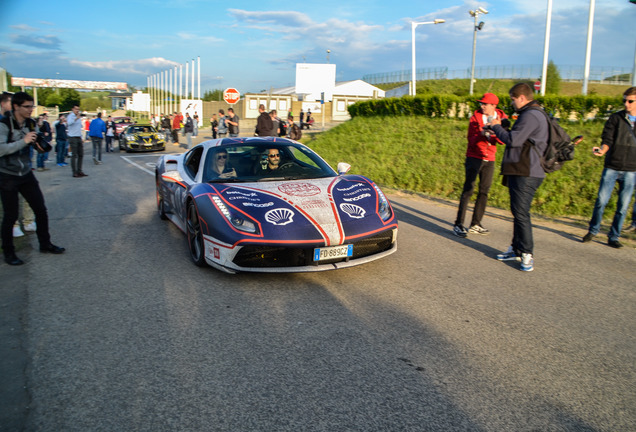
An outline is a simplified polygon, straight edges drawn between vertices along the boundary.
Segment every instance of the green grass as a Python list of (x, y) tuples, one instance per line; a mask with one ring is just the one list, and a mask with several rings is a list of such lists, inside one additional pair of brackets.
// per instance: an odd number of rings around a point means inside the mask
[[(303, 140), (326, 159), (334, 167), (339, 162), (348, 162), (353, 166), (351, 173), (365, 175), (385, 187), (425, 194), (434, 197), (458, 200), (463, 186), (468, 120), (434, 119), (421, 116), (400, 116), (373, 118), (357, 117), (311, 139)], [(533, 212), (549, 217), (576, 216), (586, 218), (591, 217), (593, 207), (603, 166), (603, 159), (592, 155), (591, 148), (599, 143), (603, 125), (603, 121), (567, 123), (562, 125), (572, 137), (581, 134), (586, 137), (577, 149), (575, 160), (566, 163), (562, 170), (548, 175), (535, 197)], [(497, 154), (497, 168), (489, 199), (489, 205), (503, 209), (509, 209), (508, 189), (501, 185), (499, 169), (504, 146), (499, 146)], [(606, 214), (611, 216), (615, 208), (615, 195), (607, 206)]]

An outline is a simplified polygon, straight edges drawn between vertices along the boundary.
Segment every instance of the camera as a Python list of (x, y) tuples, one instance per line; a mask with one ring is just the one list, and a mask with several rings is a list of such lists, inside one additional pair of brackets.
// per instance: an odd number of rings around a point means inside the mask
[(52, 148), (51, 144), (47, 142), (44, 138), (44, 137), (43, 133), (39, 132), (38, 132), (36, 136), (36, 141), (31, 144), (38, 152), (39, 153), (44, 153), (48, 152), (52, 150)]

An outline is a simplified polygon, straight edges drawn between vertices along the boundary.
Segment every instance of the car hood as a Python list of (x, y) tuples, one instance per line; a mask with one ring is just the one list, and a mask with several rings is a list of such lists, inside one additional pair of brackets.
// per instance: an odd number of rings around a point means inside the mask
[(229, 208), (258, 222), (262, 238), (271, 239), (311, 240), (311, 242), (329, 245), (343, 244), (354, 239), (372, 235), (391, 226), (398, 226), (393, 212), (385, 222), (378, 213), (381, 192), (367, 177), (352, 175), (320, 179), (231, 184), (203, 184), (208, 191), (218, 196)]

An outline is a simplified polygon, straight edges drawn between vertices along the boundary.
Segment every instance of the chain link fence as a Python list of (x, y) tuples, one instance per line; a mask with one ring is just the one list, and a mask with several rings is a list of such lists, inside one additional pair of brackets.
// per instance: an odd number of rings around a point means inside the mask
[[(484, 66), (475, 68), (475, 79), (495, 79), (536, 80), (540, 78), (542, 70), (542, 65), (500, 65), (498, 66)], [(631, 83), (632, 69), (625, 67), (591, 67), (588, 80), (604, 84), (627, 84)], [(450, 70), (446, 67), (416, 69), (416, 80), (449, 79), (470, 79), (471, 72), (470, 68), (464, 69)], [(362, 79), (371, 84), (384, 84), (402, 82), (407, 82), (411, 80), (411, 69), (406, 70), (371, 74), (364, 75)], [(557, 67), (563, 81), (582, 81), (584, 77), (584, 68), (580, 66), (565, 65)]]

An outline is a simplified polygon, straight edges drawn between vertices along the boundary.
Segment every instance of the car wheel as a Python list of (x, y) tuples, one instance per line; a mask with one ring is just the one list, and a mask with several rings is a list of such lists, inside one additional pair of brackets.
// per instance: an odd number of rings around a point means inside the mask
[(203, 237), (201, 230), (201, 226), (196, 207), (193, 201), (190, 201), (187, 208), (187, 239), (191, 258), (197, 266), (201, 266), (205, 265), (205, 261)]
[(163, 220), (167, 220), (168, 218), (166, 214), (165, 208), (165, 204), (164, 200), (159, 191), (159, 180), (157, 180), (157, 188), (156, 192), (157, 196), (157, 205), (160, 219)]

